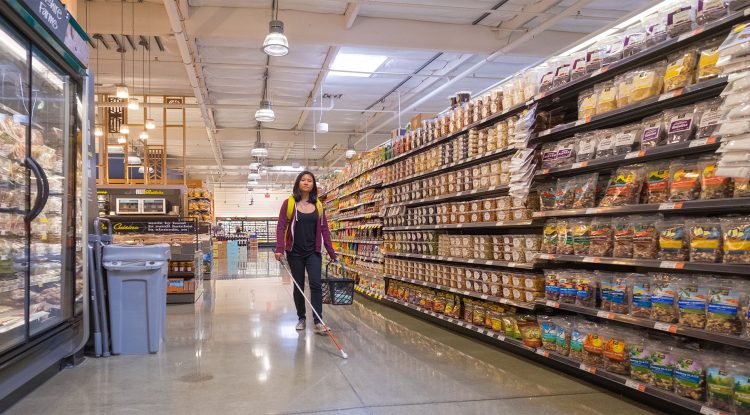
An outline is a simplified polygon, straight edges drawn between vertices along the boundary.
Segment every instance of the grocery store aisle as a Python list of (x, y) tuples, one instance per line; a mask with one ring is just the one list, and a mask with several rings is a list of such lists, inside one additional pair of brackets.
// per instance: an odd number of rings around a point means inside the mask
[[(351, 357), (343, 361), (327, 338), (293, 330), (296, 321), (289, 279), (275, 275), (260, 278), (220, 279), (207, 282), (208, 289), (197, 305), (169, 306), (167, 347), (161, 354), (146, 356), (120, 356), (103, 359), (88, 358), (80, 367), (61, 372), (11, 409), (9, 414), (83, 414), (87, 413), (202, 414), (330, 413), (335, 414), (499, 414), (645, 414), (651, 411), (578, 381), (483, 344), (363, 299), (350, 306), (326, 307), (326, 317)], [(274, 263), (266, 263), (267, 268), (278, 270)], [(272, 261), (268, 255), (261, 255), (261, 261)]]

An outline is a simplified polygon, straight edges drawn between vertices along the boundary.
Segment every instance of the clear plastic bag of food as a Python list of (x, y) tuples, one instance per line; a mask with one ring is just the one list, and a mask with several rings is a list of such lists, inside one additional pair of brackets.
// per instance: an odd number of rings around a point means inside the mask
[(706, 330), (718, 333), (732, 335), (741, 335), (743, 327), (743, 313), (747, 308), (749, 287), (746, 281), (730, 279), (721, 279), (712, 281), (713, 284), (709, 286), (708, 298)]
[(540, 209), (543, 211), (555, 210), (555, 205), (557, 186), (557, 182), (547, 182), (541, 184), (537, 189), (538, 194), (540, 198)]
[(695, 18), (695, 10), (692, 4), (678, 3), (667, 10), (667, 32), (670, 37), (676, 37), (693, 29)]
[(710, 360), (706, 370), (706, 402), (711, 408), (729, 413), (735, 413), (734, 400), (734, 394), (735, 378), (740, 370), (740, 363), (733, 359), (729, 359), (725, 356), (718, 356)]
[(553, 84), (553, 88), (560, 87), (570, 82), (573, 61), (567, 57), (560, 57), (555, 69)]
[(723, 98), (718, 98), (705, 102), (702, 106), (700, 112), (700, 116), (698, 119), (698, 130), (696, 134), (697, 138), (706, 138), (712, 136), (719, 129), (722, 116)]
[(557, 345), (557, 329), (556, 325), (551, 316), (541, 315), (538, 318), (538, 322), (541, 329), (541, 335), (542, 347), (547, 350), (556, 351)]
[(642, 21), (646, 34), (646, 47), (651, 47), (667, 40), (668, 36), (667, 31), (667, 27), (666, 14), (662, 12), (655, 12), (645, 17)]
[(602, 59), (602, 65), (610, 65), (620, 61), (623, 57), (624, 40), (622, 34), (610, 36), (602, 40), (604, 55)]
[(667, 323), (676, 323), (678, 320), (677, 305), (677, 301), (679, 297), (679, 288), (678, 284), (679, 278), (672, 274), (664, 273), (650, 273), (652, 294), (651, 296), (652, 306), (651, 320)]
[(706, 379), (706, 362), (707, 352), (690, 348), (677, 351), (677, 358), (674, 371), (674, 391), (677, 395), (698, 401), (703, 401), (705, 395)]
[(630, 96), (632, 91), (633, 73), (627, 73), (625, 74), (619, 75), (615, 78), (614, 82), (617, 88), (617, 107), (621, 108), (630, 104)]
[(717, 219), (705, 218), (701, 219), (693, 219), (686, 222), (689, 241), (690, 257), (690, 261), (695, 262), (721, 262), (722, 254), (722, 232), (721, 221)]
[(554, 317), (553, 322), (556, 327), (556, 346), (555, 351), (561, 355), (568, 356), (570, 350), (570, 346), (573, 327), (573, 324), (570, 318), (564, 316), (562, 317)]
[(717, 63), (718, 67), (722, 68), (723, 73), (730, 73), (747, 69), (747, 58), (750, 53), (750, 44), (748, 41), (748, 35), (750, 32), (750, 27), (745, 22), (734, 26), (724, 41), (719, 48), (720, 57)]
[(608, 82), (604, 82), (595, 86), (595, 91), (598, 91), (598, 94), (596, 108), (596, 115), (601, 114), (618, 109), (617, 102), (618, 90), (613, 80)]
[(699, 200), (701, 192), (701, 170), (697, 160), (674, 159), (670, 166), (670, 195), (669, 200), (674, 202), (680, 201)]
[(716, 176), (716, 171), (718, 167), (719, 157), (716, 155), (699, 158), (699, 168), (701, 171), (701, 188), (700, 199), (712, 199), (731, 198), (734, 192), (733, 181), (731, 177)]
[(586, 73), (590, 74), (591, 73), (601, 68), (602, 64), (602, 60), (604, 53), (602, 45), (597, 43), (588, 48), (586, 52)]
[(596, 156), (596, 152), (598, 141), (598, 135), (593, 132), (576, 134), (575, 139), (577, 143), (576, 156), (576, 162), (581, 162), (593, 160)]
[(722, 219), (723, 247), (724, 254), (723, 261), (725, 263), (746, 264), (750, 263), (750, 217), (741, 216), (739, 217), (729, 217)]
[(650, 369), (651, 357), (653, 350), (653, 344), (644, 336), (640, 336), (631, 334), (627, 343), (627, 350), (629, 359), (630, 377), (637, 381), (643, 382), (647, 384), (653, 384), (654, 380)]
[(666, 143), (671, 144), (685, 142), (691, 140), (695, 137), (696, 129), (696, 115), (694, 106), (686, 106), (670, 110), (665, 112), (665, 123), (667, 126), (667, 138)]
[(614, 152), (615, 140), (616, 138), (614, 129), (605, 129), (594, 133), (597, 137), (596, 157), (594, 158), (599, 159), (613, 156)]
[(659, 234), (659, 259), (667, 261), (687, 261), (689, 257), (688, 242), (688, 238), (685, 227), (685, 221), (680, 219), (672, 219), (668, 220), (662, 220), (657, 223), (657, 230)]
[(633, 259), (657, 259), (659, 235), (657, 231), (656, 225), (661, 218), (657, 215), (647, 215), (645, 216), (636, 216), (632, 217), (634, 230), (633, 239)]
[(668, 92), (676, 89), (683, 88), (693, 83), (697, 57), (697, 49), (690, 49), (670, 56), (668, 62), (664, 77), (664, 92)]
[(612, 256), (618, 258), (632, 258), (633, 252), (633, 246), (634, 226), (628, 217), (616, 217), (612, 219), (613, 236), (614, 240), (613, 247), (613, 252)]
[(611, 172), (602, 172), (599, 176), (597, 183), (597, 188), (596, 193), (597, 206), (601, 201), (605, 197), (607, 188), (611, 177)]
[(628, 57), (640, 52), (646, 48), (646, 43), (647, 35), (644, 25), (637, 23), (626, 29), (623, 42), (623, 57)]
[(642, 124), (643, 132), (640, 138), (640, 145), (641, 149), (646, 149), (664, 145), (666, 142), (666, 130), (664, 123), (664, 113), (659, 113), (661, 114), (644, 119)]
[(596, 306), (597, 290), (597, 283), (598, 279), (594, 272), (586, 271), (580, 271), (576, 277), (577, 295), (575, 304), (592, 308)]
[(562, 178), (558, 179), (556, 192), (555, 195), (555, 209), (561, 210), (564, 209), (572, 209), (575, 197), (576, 183), (578, 179), (575, 177), (570, 177), (568, 178)]
[(737, 415), (750, 415), (750, 393), (747, 392), (750, 391), (750, 365), (745, 361), (739, 364), (738, 370), (735, 372), (734, 381), (734, 406)]
[(537, 69), (539, 88), (539, 93), (545, 93), (551, 90), (553, 86), (554, 77), (555, 71), (555, 61), (551, 60), (550, 62), (546, 62), (538, 67)]
[(630, 103), (639, 102), (658, 95), (662, 92), (663, 77), (666, 67), (666, 62), (656, 64), (638, 69), (634, 72), (631, 92)]
[(645, 202), (648, 204), (664, 203), (668, 201), (670, 188), (670, 164), (666, 161), (658, 161), (647, 164), (646, 168), (647, 172), (646, 187), (646, 197)]
[(603, 330), (604, 342), (603, 352), (604, 362), (604, 368), (609, 372), (627, 376), (630, 372), (629, 355), (627, 346), (629, 330), (620, 328), (610, 327)]
[(523, 344), (528, 347), (537, 348), (542, 347), (541, 333), (541, 329), (536, 321), (528, 320), (518, 320), (517, 322)]
[(582, 331), (584, 335), (583, 341), (582, 362), (589, 367), (603, 368), (603, 356), (604, 342), (601, 333), (601, 328), (598, 324), (589, 322), (580, 324), (579, 327)]
[(632, 274), (629, 276), (631, 289), (630, 308), (630, 315), (634, 317), (645, 318), (647, 319), (651, 317), (652, 305), (651, 278), (647, 275), (639, 274)]
[(593, 256), (608, 257), (612, 256), (613, 242), (613, 231), (610, 217), (594, 217), (591, 222), (591, 230), (589, 254)]
[(586, 52), (580, 52), (573, 55), (572, 56), (571, 74), (570, 75), (571, 81), (574, 81), (585, 76), (586, 74)]
[(572, 322), (569, 352), (569, 356), (574, 360), (579, 361), (579, 362), (583, 360), (583, 348), (584, 342), (586, 335), (588, 322)]
[(595, 206), (596, 200), (596, 188), (598, 180), (598, 173), (593, 173), (580, 176), (576, 176), (574, 184), (574, 197), (572, 207), (574, 209), (591, 208)]
[(593, 89), (589, 89), (584, 91), (579, 94), (578, 103), (578, 118), (582, 120), (589, 118), (597, 113), (597, 103), (598, 95)]
[(557, 167), (560, 167), (572, 165), (576, 159), (576, 149), (577, 145), (576, 140), (573, 136), (572, 138), (566, 139), (559, 142), (557, 147), (556, 164)]
[(612, 297), (613, 273), (606, 272), (602, 271), (596, 271), (595, 274), (598, 282), (601, 299), (600, 309), (606, 311), (610, 311), (612, 303)]
[(623, 274), (615, 274), (612, 279), (611, 298), (611, 302), (610, 311), (615, 313), (624, 314), (628, 314), (630, 309), (629, 299), (630, 301), (630, 282), (627, 275)]
[(734, 12), (742, 10), (750, 6), (750, 0), (729, 0), (727, 1), (728, 7), (730, 12)]
[(567, 270), (558, 271), (558, 284), (560, 292), (559, 302), (567, 304), (575, 304), (577, 296), (577, 275), (575, 272)]
[(634, 204), (638, 204), (640, 197), (641, 190), (645, 180), (645, 172), (644, 165), (636, 164), (637, 165), (624, 166), (620, 167), (612, 176), (604, 198), (600, 202), (600, 207), (620, 206)]
[(549, 169), (557, 167), (557, 153), (558, 149), (557, 146), (557, 142), (553, 143), (547, 143), (543, 145), (541, 150), (542, 156), (542, 169)]
[(643, 132), (643, 128), (640, 123), (623, 126), (617, 129), (615, 136), (614, 154), (619, 155), (628, 153), (639, 149), (640, 142)]
[(573, 255), (574, 250), (573, 247), (573, 227), (569, 220), (563, 219), (557, 219), (557, 238), (558, 236), (557, 254), (564, 255)]
[(734, 178), (734, 193), (733, 197), (737, 198), (742, 197), (750, 197), (750, 179), (746, 178)]
[(559, 270), (555, 269), (544, 269), (545, 279), (545, 300), (558, 301), (560, 294), (559, 279)]
[(575, 219), (570, 219), (573, 227), (573, 247), (574, 255), (587, 255), (589, 254), (591, 223), (590, 219), (586, 218), (579, 218)]
[(677, 350), (672, 341), (664, 340), (665, 341), (654, 342), (652, 350), (650, 368), (654, 386), (669, 391), (673, 391), (674, 381), (674, 370), (677, 358), (676, 354)]
[(696, 16), (695, 20), (698, 25), (703, 25), (712, 21), (717, 20), (727, 15), (729, 9), (726, 0), (697, 0)]
[(679, 319), (679, 324), (688, 327), (700, 329), (705, 329), (707, 318), (707, 308), (709, 291), (708, 280), (705, 278), (694, 276), (688, 276), (680, 279), (678, 283), (679, 291), (678, 305)]
[(721, 74), (721, 69), (717, 66), (720, 55), (717, 45), (714, 47), (708, 47), (702, 50), (701, 51), (698, 61), (697, 76), (697, 81), (701, 82), (712, 79)]

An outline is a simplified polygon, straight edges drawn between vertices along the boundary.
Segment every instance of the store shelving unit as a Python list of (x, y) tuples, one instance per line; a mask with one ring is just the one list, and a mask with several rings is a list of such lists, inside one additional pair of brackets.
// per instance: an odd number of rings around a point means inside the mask
[(406, 253), (388, 252), (385, 256), (416, 259), (439, 262), (446, 262), (460, 264), (467, 264), (477, 266), (511, 268), (526, 269), (530, 270), (538, 267), (533, 263), (527, 263), (479, 259), (452, 257), (448, 256), (416, 254)]
[(554, 254), (539, 254), (537, 259), (571, 263), (588, 264), (602, 264), (619, 266), (633, 268), (642, 268), (657, 269), (677, 271), (687, 271), (722, 274), (741, 275), (750, 275), (750, 265), (717, 263), (708, 263), (680, 261), (667, 261), (652, 259), (641, 259), (619, 258), (592, 256), (566, 255)]
[(538, 220), (522, 220), (520, 221), (505, 221), (483, 222), (472, 222), (453, 224), (421, 225), (399, 226), (392, 226), (383, 228), (384, 231), (395, 231), (416, 230), (463, 229), (467, 230), (474, 229), (493, 229), (507, 228), (511, 229), (516, 228), (529, 228), (541, 226), (542, 223)]
[(401, 202), (390, 204), (385, 206), (386, 208), (402, 206), (418, 206), (443, 202), (472, 199), (489, 196), (498, 196), (503, 194), (507, 194), (508, 188), (507, 186), (492, 186), (485, 189), (474, 189), (474, 190), (451, 193), (443, 195), (424, 198)]
[(605, 216), (629, 214), (661, 213), (692, 214), (715, 214), (718, 210), (723, 213), (746, 212), (750, 206), (750, 198), (732, 198), (730, 199), (719, 199), (697, 200), (678, 202), (669, 202), (657, 204), (651, 204), (629, 205), (610, 207), (602, 207), (579, 209), (571, 209), (536, 212), (532, 215), (536, 218), (545, 218), (591, 216)]

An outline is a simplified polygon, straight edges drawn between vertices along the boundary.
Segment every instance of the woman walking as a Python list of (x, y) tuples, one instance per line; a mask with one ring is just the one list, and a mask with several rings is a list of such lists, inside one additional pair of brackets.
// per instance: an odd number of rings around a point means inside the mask
[[(325, 329), (317, 317), (322, 315), (322, 291), (321, 280), (322, 258), (322, 247), (324, 246), (331, 260), (335, 262), (337, 257), (332, 245), (330, 232), (322, 204), (318, 199), (318, 191), (314, 175), (308, 171), (304, 171), (296, 178), (292, 194), (289, 198), (282, 203), (277, 226), (277, 238), (275, 254), (276, 259), (280, 261), (285, 253), (293, 277), (299, 287), (304, 288), (306, 270), (311, 294), (311, 302), (317, 314), (314, 318), (314, 329), (317, 334), (326, 334)], [(296, 330), (304, 330), (306, 325), (306, 309), (303, 293), (295, 286), (293, 295), (299, 321), (296, 326)]]

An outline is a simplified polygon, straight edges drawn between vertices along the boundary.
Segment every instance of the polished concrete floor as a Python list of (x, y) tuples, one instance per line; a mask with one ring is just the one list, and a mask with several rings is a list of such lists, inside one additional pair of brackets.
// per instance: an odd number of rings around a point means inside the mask
[[(261, 253), (258, 262), (222, 268), (238, 273), (206, 282), (207, 292), (195, 305), (168, 306), (167, 340), (163, 352), (155, 355), (90, 358), (78, 367), (62, 371), (10, 409), (9, 414), (415, 414), (581, 414), (634, 415), (652, 413), (648, 408), (534, 363), (380, 305), (358, 299), (353, 306), (326, 307), (324, 318), (332, 326), (350, 357), (343, 361), (328, 338), (295, 330), (296, 316), (291, 296), (290, 279), (279, 277), (279, 266), (266, 254)], [(266, 270), (266, 275), (247, 269)]]

